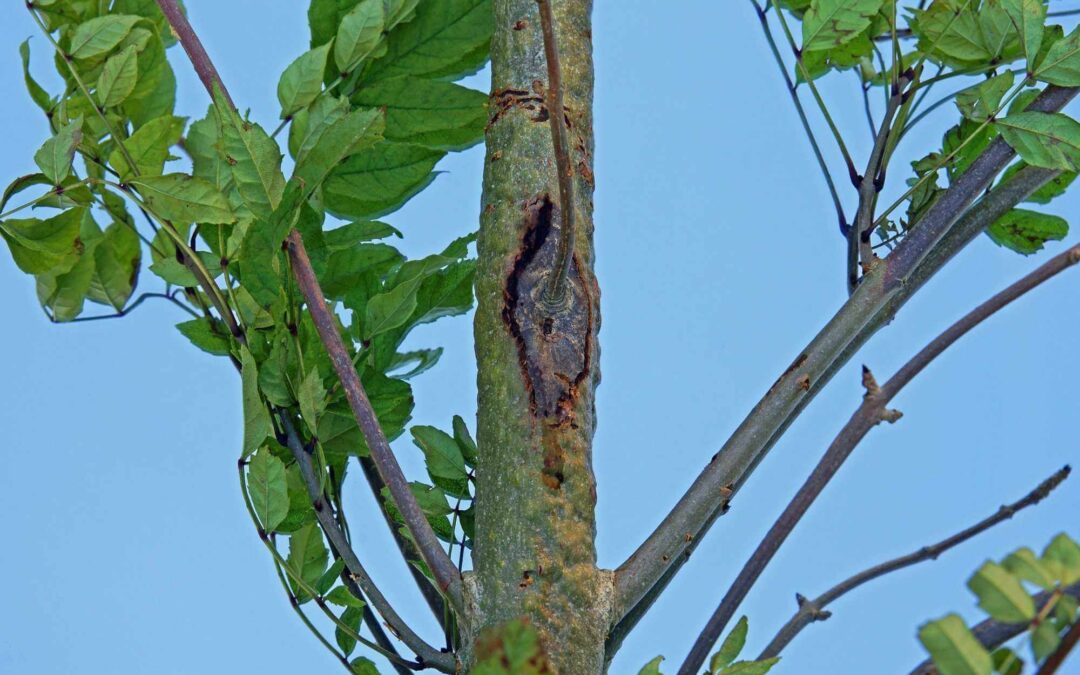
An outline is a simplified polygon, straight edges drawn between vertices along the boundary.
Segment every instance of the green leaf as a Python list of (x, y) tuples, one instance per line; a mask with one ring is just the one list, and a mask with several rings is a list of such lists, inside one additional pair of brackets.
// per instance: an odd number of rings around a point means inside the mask
[(384, 136), (390, 140), (444, 150), (461, 150), (481, 141), (488, 118), (487, 96), (480, 92), (447, 82), (411, 77), (400, 77), (377, 82), (361, 88), (352, 98), (354, 105), (386, 109), (386, 128)]
[(141, 257), (141, 244), (130, 224), (114, 222), (105, 231), (93, 250), (94, 266), (94, 275), (88, 296), (93, 301), (110, 305), (118, 311), (122, 310), (132, 293), (139, 273)]
[(661, 675), (660, 665), (664, 658), (663, 656), (657, 656), (646, 664), (639, 672), (638, 675)]
[[(168, 22), (155, 0), (115, 0), (111, 8), (112, 13), (137, 15), (150, 20), (154, 24), (165, 43), (166, 47), (174, 45), (176, 41), (172, 33)], [(184, 3), (178, 0), (178, 5), (184, 10)]]
[(231, 352), (231, 340), (227, 329), (223, 323), (217, 319), (199, 318), (177, 324), (176, 328), (199, 349), (210, 354), (220, 356), (228, 356)]
[(73, 57), (77, 59), (87, 59), (107, 53), (119, 44), (124, 39), (139, 20), (138, 16), (111, 14), (90, 19), (79, 25), (72, 35), (68, 52)]
[(131, 118), (133, 126), (137, 129), (153, 119), (173, 113), (176, 90), (176, 81), (175, 76), (166, 56), (163, 41), (156, 32), (152, 33), (147, 31), (150, 35), (145, 47), (138, 54), (138, 75), (135, 87), (121, 105), (122, 112)]
[(101, 231), (89, 212), (84, 210), (80, 224), (79, 241), (83, 244), (75, 255), (68, 258), (54, 270), (37, 277), (37, 293), (42, 306), (51, 310), (53, 320), (60, 322), (70, 321), (81, 313), (94, 278), (94, 261), (93, 252), (103, 236)]
[(359, 657), (350, 662), (350, 666), (351, 672), (355, 675), (379, 675), (379, 671), (372, 661), (363, 657)]
[(387, 31), (401, 23), (412, 19), (419, 4), (420, 0), (384, 0)]
[(1008, 555), (1002, 563), (1003, 567), (1016, 576), (1047, 590), (1053, 588), (1055, 581), (1053, 577), (1030, 548), (1023, 547)]
[[(1062, 195), (1078, 176), (1078, 172), (1064, 172), (1058, 174), (1052, 179), (1029, 196), (1024, 201), (1041, 204), (1047, 204), (1057, 197)], [(1009, 167), (1002, 175), (998, 184), (1002, 184), (1028, 165), (1025, 161), (1018, 161)]]
[(996, 620), (1008, 623), (1016, 623), (1028, 621), (1034, 618), (1036, 611), (1033, 601), (1018, 579), (1001, 566), (989, 561), (982, 565), (968, 581), (967, 586), (979, 599), (979, 606)]
[(82, 140), (82, 117), (80, 116), (58, 129), (55, 135), (47, 140), (34, 155), (34, 160), (43, 173), (54, 185), (58, 185), (69, 175), (74, 155), (77, 147)]
[(718, 672), (718, 675), (764, 675), (770, 671), (775, 664), (779, 662), (780, 657), (774, 657), (758, 661), (739, 661), (729, 666)]
[(52, 98), (31, 75), (29, 71), (30, 51), (28, 38), (21, 43), (19, 49), (23, 70), (24, 81), (31, 98), (38, 107), (43, 111), (47, 113), (52, 110), (54, 103)]
[[(289, 542), (289, 551), (286, 563), (292, 572), (310, 586), (314, 586), (326, 569), (329, 554), (323, 540), (321, 529), (316, 522), (311, 522), (290, 535)], [(301, 603), (311, 599), (309, 594), (294, 582), (294, 594)]]
[(745, 644), (748, 630), (747, 616), (742, 616), (727, 636), (719, 649), (711, 658), (709, 667), (710, 673), (718, 672), (733, 662), (742, 650)]
[(136, 186), (152, 212), (164, 219), (179, 225), (195, 222), (225, 224), (235, 222), (236, 218), (232, 211), (226, 198), (214, 185), (205, 180), (184, 174), (177, 174), (158, 176), (147, 176), (130, 180), (130, 184)]
[(415, 194), (427, 186), (435, 177), (431, 170), (446, 153), (418, 146), (383, 141), (367, 151), (347, 159), (332, 172), (324, 185), (324, 201), (328, 211), (346, 219), (364, 219), (373, 218), (396, 210)]
[[(298, 466), (294, 463), (286, 468), (286, 478), (289, 502), (288, 516), (275, 528), (277, 532), (292, 533), (316, 519), (313, 505), (310, 499), (306, 484)], [(325, 588), (321, 587), (324, 582), (321, 578), (316, 587), (322, 594), (335, 580), (336, 572), (330, 579)]]
[(125, 154), (118, 148), (109, 155), (109, 163), (120, 175), (121, 180), (129, 180), (137, 176), (161, 176), (165, 162), (171, 158), (170, 148), (179, 142), (183, 134), (185, 118), (174, 116), (170, 114), (153, 119), (144, 124), (129, 138), (123, 141), (124, 147), (135, 163), (135, 171), (130, 168)]
[(454, 437), (462, 453), (463, 459), (468, 466), (475, 467), (477, 463), (477, 446), (471, 435), (465, 422), (460, 416), (454, 415), (452, 422)]
[(188, 129), (185, 147), (192, 158), (193, 175), (207, 180), (227, 194), (233, 191), (225, 189), (230, 185), (232, 178), (232, 171), (225, 158), (219, 120), (211, 107), (206, 117), (192, 123)]
[(941, 675), (991, 675), (993, 668), (991, 656), (972, 634), (958, 615), (950, 614), (941, 619), (925, 624), (919, 629), (918, 638), (931, 656)]
[(311, 430), (316, 431), (318, 419), (326, 408), (326, 391), (323, 385), (322, 379), (317, 369), (312, 368), (301, 382), (297, 394), (299, 404), (303, 418)]
[(1033, 71), (1043, 38), (1043, 30), (1046, 17), (1046, 6), (1044, 0), (1001, 0), (1001, 6), (1008, 15), (1020, 38), (1023, 51), (1029, 71)]
[[(443, 347), (432, 349), (411, 350), (403, 353), (396, 354), (387, 367), (386, 372), (392, 373), (393, 377), (404, 380), (409, 380), (428, 370), (437, 364), (443, 353)], [(400, 371), (407, 366), (413, 366), (404, 372)]]
[(1042, 557), (1043, 564), (1049, 567), (1057, 579), (1064, 585), (1070, 585), (1080, 580), (1080, 546), (1064, 533), (1059, 533), (1044, 550)]
[(383, 117), (380, 111), (373, 109), (367, 110), (355, 110), (321, 128), (318, 138), (310, 145), (310, 150), (297, 155), (297, 162), (293, 177), (304, 181), (308, 195), (321, 185), (334, 168), (352, 154), (375, 143), (382, 137)]
[(880, 10), (884, 0), (813, 0), (803, 19), (803, 44), (802, 48), (804, 52), (833, 48), (852, 40), (870, 25), (872, 19)]
[(345, 569), (345, 562), (337, 558), (315, 584), (315, 588), (320, 594), (325, 595), (340, 578), (342, 573)]
[(99, 105), (106, 108), (113, 107), (121, 104), (133, 90), (138, 78), (138, 69), (137, 52), (135, 46), (129, 46), (120, 52), (108, 58), (103, 67), (96, 86), (96, 94)]
[(375, 336), (393, 329), (405, 323), (412, 314), (417, 305), (417, 292), (422, 278), (418, 275), (405, 281), (386, 292), (374, 295), (367, 303), (365, 318), (362, 326), (364, 339), (369, 340)]
[(469, 498), (467, 470), (462, 453), (454, 438), (432, 426), (416, 426), (411, 429), (414, 442), (424, 453), (427, 470), (435, 485), (440, 487), (453, 497)]
[(955, 103), (960, 112), (965, 118), (975, 121), (981, 122), (988, 119), (996, 114), (1004, 97), (1013, 86), (1014, 78), (1012, 71), (1007, 71), (999, 75), (988, 79), (975, 86), (960, 91), (955, 98)]
[(345, 586), (337, 586), (328, 593), (325, 598), (330, 603), (343, 607), (354, 607), (360, 609), (367, 605), (364, 601), (356, 597)]
[(1035, 660), (1040, 662), (1056, 650), (1060, 642), (1060, 636), (1053, 623), (1046, 621), (1036, 626), (1031, 634), (1031, 642), (1032, 652)]
[(487, 59), (493, 29), (491, 0), (440, 0), (436, 2), (424, 2), (417, 5), (415, 19), (396, 27), (386, 39), (386, 54), (374, 61), (364, 74), (364, 81), (369, 82), (404, 75), (422, 76), (431, 79), (454, 79), (477, 71)]
[(1019, 112), (997, 121), (996, 125), (1003, 137), (1028, 164), (1045, 168), (1075, 171), (1080, 168), (1080, 123), (1061, 113)]
[(308, 106), (321, 92), (328, 53), (331, 45), (327, 43), (306, 52), (293, 61), (285, 70), (280, 77), (277, 88), (277, 96), (282, 109), (280, 118), (285, 119), (299, 110)]
[(30, 274), (40, 274), (55, 270), (73, 255), (78, 255), (82, 243), (78, 240), (82, 218), (85, 213), (85, 208), (73, 208), (46, 220), (32, 219), (11, 219), (0, 222), (0, 233), (8, 245), (16, 265), (24, 272)]
[(268, 410), (263, 402), (258, 389), (258, 373), (256, 364), (252, 355), (246, 348), (241, 348), (241, 356), (242, 394), (244, 417), (244, 435), (242, 456), (246, 457), (257, 450), (268, 436), (273, 435), (273, 428)]
[(228, 164), (232, 167), (232, 171), (237, 190), (248, 209), (259, 219), (268, 220), (281, 199), (285, 184), (285, 180), (280, 168), (282, 155), (277, 145), (259, 125), (241, 119), (219, 92), (215, 90), (215, 105), (222, 119), (224, 148)]
[(289, 507), (285, 467), (282, 461), (263, 447), (248, 464), (248, 488), (253, 507), (264, 529), (270, 533), (286, 517)]
[(997, 244), (1024, 255), (1031, 255), (1041, 250), (1047, 241), (1064, 239), (1069, 229), (1067, 221), (1060, 217), (1024, 209), (1014, 208), (1004, 214), (987, 229), (987, 234)]
[(347, 73), (373, 52), (381, 39), (385, 21), (383, 0), (362, 0), (343, 17), (338, 28), (334, 48), (335, 62), (340, 72)]
[(1020, 675), (1023, 671), (1023, 661), (1010, 649), (1005, 646), (994, 651), (992, 655), (994, 666), (994, 672), (1000, 675)]
[(1080, 86), (1080, 27), (1077, 27), (1065, 37), (1053, 43), (1046, 55), (1042, 60), (1035, 72), (1036, 79), (1052, 84), (1063, 86)]
[[(346, 656), (350, 655), (356, 647), (356, 640), (350, 634), (345, 632), (339, 625), (335, 629), (335, 638), (338, 645)], [(362, 617), (362, 610), (357, 608), (349, 607), (344, 610), (340, 617), (341, 621), (352, 629), (353, 633), (358, 633), (360, 624)]]

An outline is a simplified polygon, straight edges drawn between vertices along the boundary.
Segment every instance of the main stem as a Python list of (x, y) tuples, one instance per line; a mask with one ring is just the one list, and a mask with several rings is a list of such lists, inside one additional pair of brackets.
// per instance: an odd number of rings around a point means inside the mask
[[(595, 424), (594, 391), (599, 380), (597, 334), (599, 326), (598, 291), (593, 270), (592, 217), (592, 111), (591, 0), (556, 0), (551, 3), (561, 69), (578, 236), (566, 237), (555, 151), (549, 126), (547, 67), (541, 23), (536, 0), (493, 0), (494, 30), (492, 45), (492, 97), (478, 251), (476, 335), (479, 407), (474, 573), (465, 584), (472, 617), (466, 632), (473, 637), (498, 630), (506, 622), (523, 618), (538, 630), (546, 656), (558, 673), (594, 675), (603, 669), (603, 642), (609, 626), (610, 574), (596, 568), (592, 440)], [(558, 264), (558, 241), (574, 242), (562, 300), (553, 304), (544, 291)], [(466, 640), (465, 663), (484, 658), (484, 639), (472, 654), (472, 640)]]

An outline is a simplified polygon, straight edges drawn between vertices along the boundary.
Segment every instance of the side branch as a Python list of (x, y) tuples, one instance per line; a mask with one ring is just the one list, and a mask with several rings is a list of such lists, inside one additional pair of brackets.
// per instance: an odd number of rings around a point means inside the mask
[(455, 673), (456, 661), (454, 655), (441, 652), (427, 643), (410, 629), (408, 625), (396, 612), (383, 595), (359, 560), (331, 512), (332, 508), (323, 497), (321, 485), (311, 459), (292, 423), (285, 414), (280, 417), (284, 430), (286, 444), (297, 463), (314, 507), (315, 514), (332, 547), (344, 562), (351, 578), (399, 638), (416, 653), (421, 663), (447, 673)]
[[(983, 194), (1016, 153), (999, 137), (954, 182), (886, 259), (865, 275), (857, 289), (752, 410), (663, 521), (616, 572), (615, 613), (622, 619), (640, 615), (638, 603), (651, 601), (673, 575), (774, 443), (830, 378), (880, 327), (888, 323), (903, 304), (959, 250), (1003, 213), (1057, 175), (1053, 171), (1033, 169), (1018, 181), (1023, 171), (991, 192), (966, 214), (968, 207)], [(1038, 112), (1058, 111), (1075, 96), (1079, 89), (1050, 86), (1027, 108)], [(612, 641), (616, 642), (632, 626), (615, 626)], [(965, 236), (951, 234), (960, 219)]]
[(885, 407), (898, 392), (938, 356), (965, 334), (1005, 306), (1054, 276), (1080, 262), (1080, 244), (1058, 255), (982, 304), (948, 328), (913, 357), (887, 382), (879, 387), (871, 374), (864, 367), (864, 381), (867, 391), (863, 402), (833, 441), (818, 464), (750, 557), (706, 625), (680, 669), (680, 675), (690, 675), (698, 669), (737, 608), (791, 532), (866, 434), (881, 421), (895, 421), (900, 415)]
[(911, 553), (868, 568), (842, 581), (812, 600), (797, 594), (798, 609), (794, 616), (782, 627), (762, 652), (758, 660), (775, 657), (806, 627), (814, 622), (828, 619), (832, 614), (824, 609), (830, 604), (849, 592), (876, 578), (925, 561), (935, 560), (944, 552), (1011, 518), (1021, 510), (1037, 504), (1044, 499), (1069, 476), (1071, 469), (1067, 465), (1048, 478), (1022, 499), (1000, 508), (992, 515), (960, 532), (929, 546), (925, 546)]
[(571, 163), (564, 108), (562, 76), (551, 0), (537, 0), (543, 39), (548, 80), (546, 95), (557, 172), (562, 224), (558, 245), (557, 256), (545, 299), (556, 306), (563, 303), (566, 281), (569, 276), (575, 245), (575, 221), (573, 179), (574, 171)]
[[(302, 291), (320, 337), (331, 359), (357, 423), (369, 448), (378, 472), (387, 487), (417, 545), (421, 557), (431, 570), (440, 588), (446, 593), (453, 608), (460, 611), (462, 607), (461, 575), (442, 547), (416, 501), (384, 435), (339, 333), (308, 257), (300, 234), (294, 229), (287, 238), (288, 249), (294, 275)], [(212, 95), (215, 85), (228, 97), (225, 87), (205, 50), (175, 0), (156, 0), (191, 60), (208, 92)]]
[[(988, 618), (973, 628), (972, 632), (976, 639), (988, 650), (993, 650), (1024, 632), (1031, 626), (1027, 623), (1018, 623), (1012, 624), (1004, 623)], [(1032, 598), (1037, 612), (1041, 612), (1049, 602), (1054, 601), (1060, 595), (1067, 595), (1080, 601), (1080, 581), (1060, 590), (1048, 591), (1041, 592)], [(909, 675), (938, 675), (938, 670), (928, 658), (912, 670)]]
[(337, 328), (336, 320), (327, 305), (299, 232), (293, 229), (285, 240), (295, 277), (307, 304), (317, 330), (340, 380), (347, 400), (369, 449), (379, 475), (397, 506), (423, 560), (428, 566), (441, 590), (446, 593), (453, 609), (462, 610), (462, 586), (461, 575), (442, 547), (413, 494), (384, 434)]

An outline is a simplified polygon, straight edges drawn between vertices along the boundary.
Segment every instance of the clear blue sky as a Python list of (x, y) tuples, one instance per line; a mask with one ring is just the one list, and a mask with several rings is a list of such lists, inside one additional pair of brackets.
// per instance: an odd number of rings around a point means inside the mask
[[(600, 563), (615, 567), (645, 537), (758, 398), (843, 300), (843, 247), (825, 190), (747, 2), (600, 0), (594, 13), (597, 72), (596, 237), (603, 320), (596, 448)], [(31, 280), (18, 272), (5, 251), (0, 257), (0, 415), (5, 433), (0, 489), (4, 528), (0, 568), (5, 584), (0, 620), (0, 672), (24, 675), (86, 673), (178, 675), (244, 673), (335, 672), (336, 665), (293, 616), (241, 503), (235, 470), (241, 434), (239, 380), (225, 362), (194, 350), (172, 326), (185, 318), (170, 306), (149, 303), (122, 321), (51, 326), (37, 307)], [(779, 555), (743, 608), (750, 617), (750, 650), (759, 649), (794, 608), (794, 593), (815, 594), (865, 566), (936, 540), (1015, 500), (1060, 466), (1078, 458), (1080, 273), (1073, 271), (999, 314), (938, 361), (897, 399), (903, 422), (874, 430)], [(923, 291), (824, 392), (779, 443), (615, 661), (613, 673), (633, 673), (655, 654), (665, 654), (673, 671), (742, 562), (859, 401), (858, 362), (886, 376), (953, 319), (1048, 256), (1024, 259), (981, 238)], [(1080, 537), (1080, 479), (1073, 479), (1045, 503), (940, 559), (874, 583), (835, 604), (833, 619), (806, 630), (787, 651), (778, 674), (903, 672), (922, 657), (915, 627), (952, 609), (978, 617), (963, 581), (983, 561), (1025, 544), (1039, 549), (1059, 530)], [(307, 46), (306, 2), (187, 0), (189, 13), (238, 103), (266, 125), (275, 122), (277, 74)], [(23, 91), (16, 45), (31, 34), (36, 72), (49, 73), (51, 55), (21, 3), (0, 6), (1, 180), (33, 171), (32, 154), (47, 134), (45, 122)], [(478, 148), (446, 159), (433, 186), (388, 220), (405, 232), (408, 252), (427, 253), (477, 226), (482, 152)], [(457, 317), (416, 333), (413, 344), (446, 346), (442, 364), (418, 380), (415, 423), (446, 425), (452, 414), (474, 415), (475, 391), (470, 321)], [(360, 553), (393, 600), (423, 633), (435, 639), (434, 626), (403, 575), (364, 485), (353, 483), (347, 496), (354, 532), (364, 533)], [(857, 156), (865, 158), (870, 144), (853, 76), (824, 87)], [(208, 100), (178, 48), (170, 54), (179, 79), (179, 114), (202, 115)], [(902, 151), (913, 157), (931, 148), (955, 111), (947, 107), (930, 134), (916, 135)], [(416, 449), (405, 439), (395, 444), (408, 471), (420, 472)], [(1052, 205), (1063, 216), (1078, 213), (1075, 194)], [(889, 177), (892, 195), (905, 177), (900, 161)], [(471, 82), (486, 91), (485, 72)]]

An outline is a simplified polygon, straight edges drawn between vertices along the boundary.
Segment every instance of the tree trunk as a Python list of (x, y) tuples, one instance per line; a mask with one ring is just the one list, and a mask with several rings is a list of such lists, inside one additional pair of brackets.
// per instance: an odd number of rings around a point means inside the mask
[(591, 450), (595, 421), (594, 392), (599, 379), (598, 361), (599, 293), (593, 270), (592, 221), (592, 111), (591, 0), (559, 0), (553, 4), (564, 83), (564, 96), (575, 190), (576, 242), (564, 302), (553, 307), (541, 297), (553, 268), (562, 227), (555, 158), (544, 93), (548, 77), (536, 0), (493, 0), (495, 29), (492, 46), (492, 93), (479, 241), (475, 330), (479, 390), (475, 571), (467, 581), (471, 617), (467, 628), (465, 665), (485, 655), (471, 653), (475, 637), (521, 617), (537, 629), (551, 668), (558, 673), (595, 675), (603, 669), (603, 642), (610, 624), (611, 573), (596, 568), (594, 509), (596, 497)]

